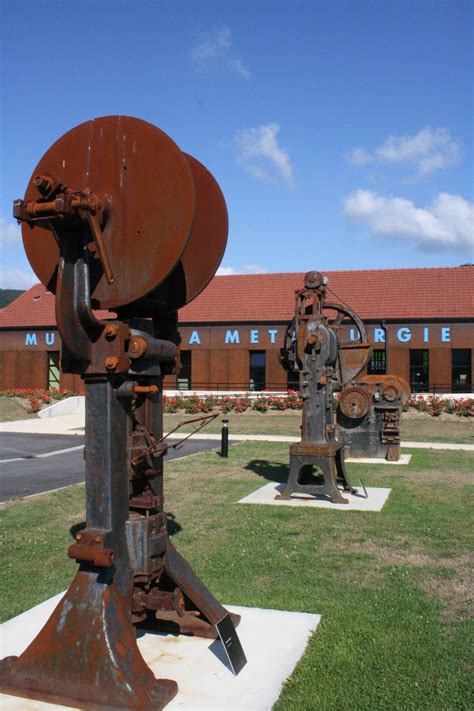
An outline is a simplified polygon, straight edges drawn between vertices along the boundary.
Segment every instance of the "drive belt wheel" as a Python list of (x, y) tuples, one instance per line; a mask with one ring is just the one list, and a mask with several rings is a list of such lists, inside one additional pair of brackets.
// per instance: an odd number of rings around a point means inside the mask
[(358, 419), (364, 417), (369, 412), (371, 404), (371, 398), (369, 393), (364, 388), (353, 386), (343, 390), (339, 399), (339, 406), (343, 414), (347, 417), (353, 419)]

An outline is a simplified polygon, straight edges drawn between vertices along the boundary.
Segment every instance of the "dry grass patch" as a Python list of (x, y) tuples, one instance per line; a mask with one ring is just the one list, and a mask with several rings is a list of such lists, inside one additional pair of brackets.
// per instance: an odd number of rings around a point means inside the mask
[[(343, 539), (327, 541), (322, 546), (322, 553), (329, 551), (343, 551), (348, 555), (361, 557), (364, 561), (361, 573), (364, 585), (376, 585), (378, 581), (385, 578), (388, 568), (408, 568), (415, 574), (416, 582), (429, 596), (440, 598), (443, 604), (443, 618), (474, 618), (472, 604), (474, 597), (474, 553), (465, 552), (452, 556), (442, 556), (427, 552), (417, 545), (412, 545), (408, 538), (399, 536), (386, 545), (370, 541), (362, 542)], [(372, 565), (367, 565), (367, 558), (372, 559)], [(354, 582), (353, 570), (350, 581)]]

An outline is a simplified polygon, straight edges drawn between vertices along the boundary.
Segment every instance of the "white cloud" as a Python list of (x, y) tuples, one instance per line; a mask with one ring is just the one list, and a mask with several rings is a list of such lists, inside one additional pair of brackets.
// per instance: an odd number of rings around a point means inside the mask
[(447, 128), (441, 127), (437, 128), (425, 127), (416, 134), (411, 136), (397, 136), (391, 135), (372, 153), (361, 147), (355, 148), (344, 157), (349, 164), (360, 166), (373, 162), (384, 164), (403, 164), (415, 167), (416, 173), (411, 177), (415, 180), (439, 170), (447, 168), (459, 162), (461, 155), (460, 145), (452, 139), (450, 132)]
[(234, 141), (237, 147), (237, 163), (246, 171), (255, 177), (273, 183), (283, 182), (289, 185), (293, 185), (293, 170), (288, 153), (278, 143), (277, 135), (280, 130), (279, 124), (273, 123), (254, 128), (244, 129), (237, 132), (234, 137)]
[(263, 274), (271, 272), (268, 268), (262, 267), (258, 265), (253, 264), (249, 264), (242, 267), (242, 269), (235, 269), (231, 267), (219, 267), (216, 273), (217, 276), (227, 275), (246, 274)]
[(359, 147), (354, 149), (345, 155), (345, 160), (350, 164), (356, 166), (362, 166), (367, 164), (371, 162), (372, 158), (368, 151), (364, 149)]
[(208, 33), (201, 38), (194, 46), (191, 51), (191, 58), (194, 65), (199, 71), (208, 71), (220, 67), (224, 67), (236, 73), (245, 78), (250, 78), (251, 74), (248, 68), (243, 61), (232, 53), (233, 44), (231, 31), (227, 26)]
[(21, 240), (21, 234), (20, 227), (16, 224), (11, 222), (7, 222), (4, 218), (0, 218), (0, 245), (4, 246), (9, 245), (16, 245), (20, 244)]
[(28, 289), (39, 281), (35, 274), (31, 270), (27, 271), (19, 269), (8, 269), (4, 270), (0, 270), (0, 288), (24, 289)]
[(398, 197), (385, 197), (370, 191), (359, 189), (345, 198), (344, 207), (346, 215), (355, 223), (364, 224), (368, 227), (372, 236), (382, 236), (409, 240), (416, 246), (437, 249), (465, 249), (474, 246), (474, 205), (460, 196), (440, 192), (434, 199), (431, 205), (423, 208), (416, 207), (412, 201)]

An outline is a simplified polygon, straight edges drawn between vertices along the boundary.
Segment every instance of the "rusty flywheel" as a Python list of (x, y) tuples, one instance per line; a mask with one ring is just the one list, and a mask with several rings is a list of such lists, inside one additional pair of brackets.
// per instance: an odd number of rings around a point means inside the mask
[[(50, 290), (55, 294), (60, 258), (59, 242), (61, 234), (74, 234), (83, 240), (88, 256), (91, 301), (94, 308), (114, 309), (147, 298), (148, 309), (166, 302), (166, 310), (175, 310), (191, 300), (205, 287), (216, 271), (225, 249), (228, 225), (226, 205), (219, 187), (209, 171), (194, 158), (183, 153), (167, 134), (144, 120), (123, 116), (108, 116), (87, 121), (62, 136), (41, 158), (28, 184), (22, 207), (22, 227), (23, 241), (28, 258), (38, 278)], [(172, 300), (148, 298), (161, 285), (166, 285), (168, 277), (173, 285), (165, 291), (174, 295)], [(83, 222), (77, 225), (78, 216)]]

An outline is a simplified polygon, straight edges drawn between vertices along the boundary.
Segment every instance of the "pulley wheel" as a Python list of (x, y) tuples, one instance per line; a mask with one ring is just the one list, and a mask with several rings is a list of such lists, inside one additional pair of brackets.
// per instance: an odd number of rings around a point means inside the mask
[(316, 271), (310, 271), (305, 274), (304, 281), (305, 288), (310, 289), (316, 289), (322, 286), (323, 282), (323, 275)]
[(379, 383), (382, 387), (382, 395), (387, 402), (392, 402), (399, 398), (400, 398), (402, 404), (406, 403), (410, 396), (410, 387), (407, 381), (401, 377), (396, 375), (365, 375), (358, 380), (361, 382), (365, 382), (371, 384)]
[(339, 407), (345, 416), (352, 419), (358, 419), (364, 417), (369, 412), (371, 401), (370, 394), (363, 388), (353, 386), (344, 389), (341, 394), (339, 400)]
[(227, 241), (228, 229), (228, 215), (224, 197), (217, 182), (207, 168), (192, 156), (184, 154), (194, 179), (195, 193), (195, 207), (194, 220), (190, 237), (178, 263), (166, 282), (168, 287), (166, 303), (168, 311), (175, 311), (191, 301), (205, 288), (216, 272), (223, 257)]
[[(36, 201), (40, 196), (33, 182), (35, 175), (51, 175), (73, 191), (89, 189), (101, 198), (106, 198), (108, 206), (102, 229), (104, 243), (114, 277), (113, 283), (108, 284), (97, 256), (90, 248), (91, 296), (93, 306), (112, 309), (136, 300), (150, 292), (166, 279), (182, 255), (192, 228), (194, 213), (194, 182), (188, 162), (176, 144), (164, 132), (143, 120), (122, 116), (109, 116), (88, 121), (76, 127), (61, 137), (45, 154), (36, 167), (25, 194), (25, 201)], [(32, 225), (22, 222), (22, 232), (25, 250), (31, 265), (39, 279), (50, 291), (55, 292), (59, 255), (59, 249), (50, 225), (46, 220)], [(66, 227), (61, 227), (61, 235), (66, 234)]]

